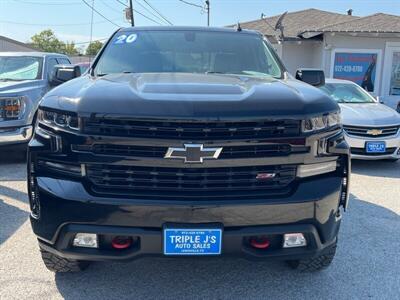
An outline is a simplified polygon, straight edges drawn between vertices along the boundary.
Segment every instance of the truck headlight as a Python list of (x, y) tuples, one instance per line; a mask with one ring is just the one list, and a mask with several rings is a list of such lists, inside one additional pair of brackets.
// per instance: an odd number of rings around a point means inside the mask
[(39, 109), (37, 119), (38, 123), (50, 127), (57, 128), (75, 131), (79, 131), (80, 127), (79, 124), (79, 120), (78, 116), (74, 113), (69, 112), (53, 111), (43, 109)]
[(310, 132), (317, 131), (336, 126), (341, 124), (341, 119), (340, 112), (333, 112), (335, 113), (330, 113), (325, 115), (311, 118), (302, 121), (302, 131), (308, 133), (306, 132)]
[(20, 96), (22, 97), (10, 97), (0, 98), (0, 121), (17, 120), (21, 119), (23, 115), (25, 109), (25, 105), (26, 101), (24, 96)]

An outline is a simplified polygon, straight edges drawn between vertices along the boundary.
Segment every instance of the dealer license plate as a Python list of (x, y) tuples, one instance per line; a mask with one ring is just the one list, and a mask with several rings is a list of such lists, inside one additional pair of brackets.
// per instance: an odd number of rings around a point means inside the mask
[(164, 228), (164, 255), (217, 255), (221, 254), (222, 234), (222, 229), (208, 229), (200, 228), (202, 229), (190, 228)]
[(369, 153), (382, 153), (386, 152), (386, 146), (385, 142), (366, 142), (366, 152)]

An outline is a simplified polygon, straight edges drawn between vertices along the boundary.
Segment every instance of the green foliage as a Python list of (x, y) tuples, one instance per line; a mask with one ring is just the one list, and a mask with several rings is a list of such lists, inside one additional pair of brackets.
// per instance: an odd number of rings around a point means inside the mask
[(98, 52), (99, 52), (103, 45), (104, 44), (99, 41), (95, 41), (91, 43), (90, 43), (87, 49), (86, 50), (86, 55), (96, 56)]
[(32, 41), (31, 45), (36, 48), (42, 51), (47, 52), (52, 52), (65, 54), (72, 55), (76, 55), (80, 53), (76, 48), (74, 42), (65, 43), (59, 40), (51, 29), (47, 29), (31, 37), (31, 41)]
[(69, 55), (78, 55), (79, 53), (79, 52), (75, 46), (75, 43), (73, 42), (66, 42), (64, 45), (62, 54), (63, 53)]

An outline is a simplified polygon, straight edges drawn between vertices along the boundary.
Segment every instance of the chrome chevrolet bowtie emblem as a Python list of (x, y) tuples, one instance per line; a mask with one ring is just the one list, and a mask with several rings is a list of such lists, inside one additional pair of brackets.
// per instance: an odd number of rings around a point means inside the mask
[(367, 133), (367, 134), (375, 136), (380, 135), (384, 132), (383, 131), (379, 129), (370, 129), (372, 130), (368, 130)]
[(169, 147), (165, 155), (165, 158), (174, 159), (180, 159), (184, 160), (184, 163), (203, 163), (204, 159), (217, 159), (219, 156), (223, 148), (222, 147), (216, 148), (206, 148), (201, 144), (185, 144), (183, 148), (175, 148)]

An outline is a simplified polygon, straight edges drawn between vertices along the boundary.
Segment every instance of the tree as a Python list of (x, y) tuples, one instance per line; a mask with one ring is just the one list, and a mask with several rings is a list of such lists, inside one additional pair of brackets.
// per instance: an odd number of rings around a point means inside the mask
[(69, 55), (78, 55), (79, 53), (78, 49), (75, 47), (75, 43), (73, 42), (66, 42), (63, 47), (64, 48), (62, 52), (63, 53)]
[(64, 44), (64, 43), (57, 39), (57, 38), (52, 30), (48, 29), (41, 32), (31, 37), (32, 45), (34, 47), (42, 51), (47, 52), (62, 52)]
[(86, 50), (86, 55), (90, 55), (95, 56), (99, 52), (103, 45), (103, 43), (99, 41), (95, 41), (90, 43)]
[(47, 29), (31, 37), (31, 41), (32, 41), (31, 45), (36, 48), (42, 51), (47, 52), (53, 52), (66, 54), (71, 55), (75, 55), (79, 53), (75, 46), (75, 42), (69, 42), (65, 43), (59, 40), (51, 29)]

